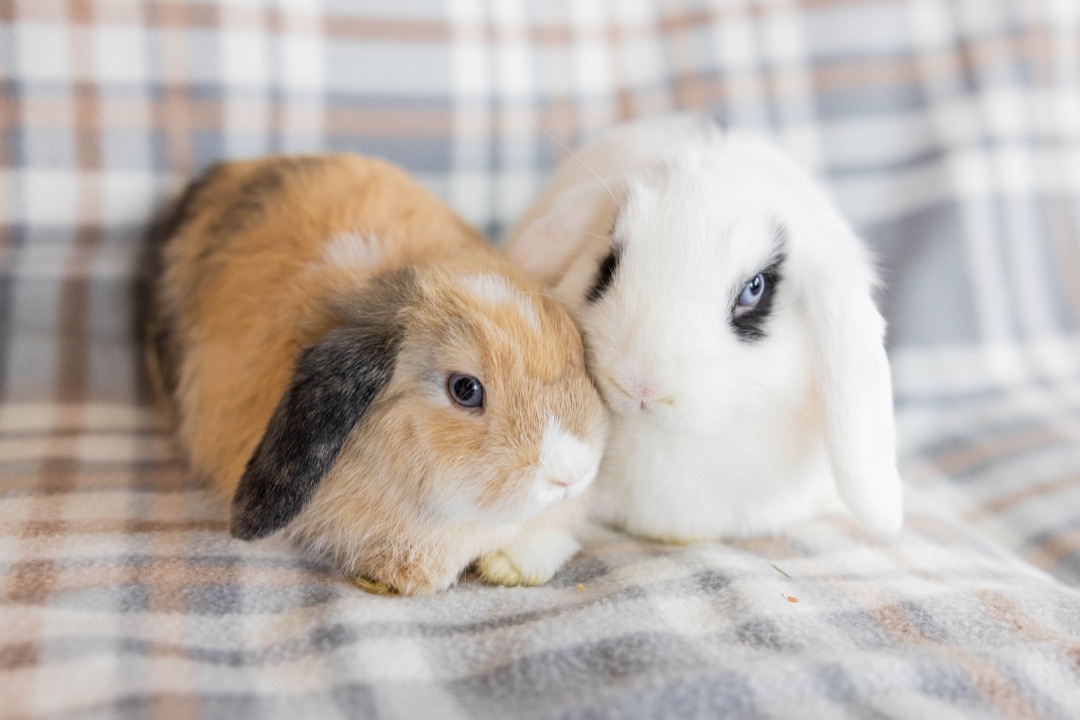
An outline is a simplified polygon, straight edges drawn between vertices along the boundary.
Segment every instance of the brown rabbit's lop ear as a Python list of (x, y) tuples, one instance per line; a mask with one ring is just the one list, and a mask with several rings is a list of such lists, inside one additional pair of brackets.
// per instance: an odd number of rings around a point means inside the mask
[(816, 281), (805, 292), (816, 346), (818, 380), (824, 409), (825, 445), (838, 490), (851, 512), (867, 529), (884, 534), (899, 531), (903, 517), (901, 481), (897, 470), (896, 435), (889, 361), (884, 346), (885, 321), (874, 304), (875, 273), (857, 237), (845, 227), (840, 237), (812, 261)]
[(251, 540), (266, 536), (286, 526), (302, 509), (311, 497), (318, 484), (334, 464), (343, 445), (376, 396), (392, 378), (403, 330), (395, 319), (397, 304), (388, 308), (384, 299), (379, 308), (365, 314), (370, 321), (361, 326), (342, 327), (329, 332), (322, 340), (303, 349), (298, 357), (293, 378), (273, 414), (262, 438), (247, 465), (232, 501), (231, 534), (237, 538)]

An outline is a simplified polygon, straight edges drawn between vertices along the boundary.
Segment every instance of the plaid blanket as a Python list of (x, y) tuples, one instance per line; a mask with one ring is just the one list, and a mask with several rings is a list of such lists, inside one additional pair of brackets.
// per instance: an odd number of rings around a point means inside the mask
[[(243, 718), (1076, 717), (1080, 712), (1080, 14), (1073, 0), (700, 0), (554, 3), (379, 1), (0, 0), (0, 716), (7, 718), (201, 717)], [(675, 547), (643, 543), (602, 529), (548, 587), (490, 588), (468, 578), (443, 596), (419, 599), (368, 596), (274, 539), (249, 545), (228, 538), (225, 514), (186, 473), (166, 422), (151, 408), (134, 333), (145, 222), (168, 194), (215, 160), (283, 151), (346, 150), (383, 155), (403, 165), (494, 239), (524, 210), (567, 145), (589, 129), (671, 108), (707, 109), (732, 124), (765, 127), (821, 176), (882, 259), (909, 514), (904, 532), (889, 540), (866, 535), (844, 516), (827, 516), (772, 539)]]

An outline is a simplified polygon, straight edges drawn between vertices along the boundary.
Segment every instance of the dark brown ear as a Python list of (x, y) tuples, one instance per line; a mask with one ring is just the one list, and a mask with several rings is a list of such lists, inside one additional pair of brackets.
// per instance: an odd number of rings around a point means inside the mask
[(247, 465), (232, 501), (231, 534), (246, 541), (263, 537), (286, 526), (302, 509), (333, 464), (346, 440), (378, 394), (392, 378), (404, 331), (400, 318), (402, 308), (414, 302), (418, 292), (414, 271), (405, 269), (376, 278), (362, 296), (342, 306), (341, 311), (358, 318), (357, 323), (331, 331), (317, 343), (303, 349), (297, 359), (293, 379), (274, 412), (262, 438)]
[(231, 534), (237, 538), (251, 540), (266, 536), (284, 527), (300, 512), (321, 480), (333, 465), (346, 439), (378, 393), (392, 377), (400, 334), (391, 327), (377, 329), (350, 327), (337, 329), (300, 353), (292, 382), (279, 403), (256, 450), (248, 463), (232, 501)]

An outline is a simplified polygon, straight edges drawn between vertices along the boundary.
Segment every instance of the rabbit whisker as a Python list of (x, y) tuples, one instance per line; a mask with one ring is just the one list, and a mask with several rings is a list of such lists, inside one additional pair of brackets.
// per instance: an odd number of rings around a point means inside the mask
[(604, 179), (590, 166), (568, 147), (560, 141), (550, 132), (545, 128), (541, 126), (541, 128), (548, 137), (576, 160), (584, 167), (592, 173), (610, 195), (619, 211), (622, 212), (622, 206), (618, 199)]

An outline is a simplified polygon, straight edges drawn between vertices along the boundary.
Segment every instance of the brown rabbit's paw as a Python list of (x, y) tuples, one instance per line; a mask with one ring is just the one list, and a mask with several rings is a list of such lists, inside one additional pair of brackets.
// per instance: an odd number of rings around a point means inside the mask
[(547, 583), (555, 574), (579, 549), (579, 544), (572, 533), (560, 526), (546, 524), (527, 528), (507, 546), (501, 550), (482, 556), (477, 563), (478, 572), (482, 580), (491, 584), (510, 586), (535, 586)]
[(353, 584), (360, 589), (370, 594), (386, 596), (395, 596), (399, 594), (394, 588), (382, 582), (373, 580), (363, 576), (356, 576), (349, 579)]
[(477, 563), (477, 570), (481, 579), (488, 584), (512, 587), (538, 585), (545, 581), (543, 578), (525, 575), (505, 552), (499, 551), (482, 556)]

